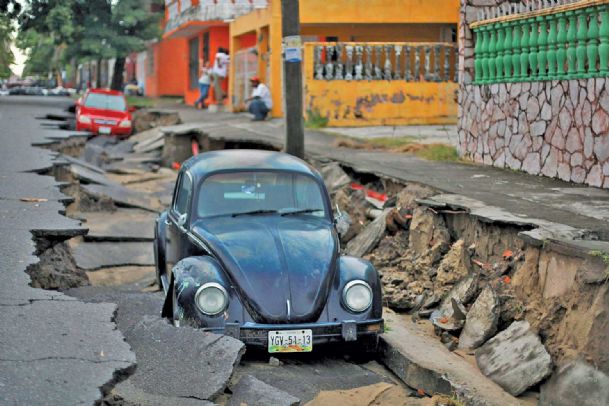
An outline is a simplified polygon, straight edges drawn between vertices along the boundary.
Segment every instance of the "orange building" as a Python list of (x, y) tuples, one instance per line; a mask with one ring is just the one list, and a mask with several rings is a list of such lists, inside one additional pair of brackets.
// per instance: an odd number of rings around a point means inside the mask
[[(235, 2), (231, 0), (166, 0), (164, 26), (164, 33), (161, 41), (150, 46), (147, 61), (146, 94), (153, 97), (164, 96), (179, 96), (184, 98), (185, 103), (192, 104), (199, 97), (198, 82), (201, 64), (207, 62), (213, 65), (215, 55), (220, 47), (229, 49), (230, 38), (229, 33), (229, 23), (240, 13), (249, 12), (253, 5), (247, 0), (248, 7), (241, 7), (239, 1)], [(228, 78), (223, 83), (224, 91), (228, 92)], [(213, 98), (213, 89), (210, 89), (209, 103)]]

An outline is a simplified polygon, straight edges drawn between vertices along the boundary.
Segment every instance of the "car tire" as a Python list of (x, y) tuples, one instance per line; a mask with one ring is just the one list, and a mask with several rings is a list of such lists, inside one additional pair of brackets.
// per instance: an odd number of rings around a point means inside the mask
[(171, 282), (170, 292), (168, 292), (172, 295), (171, 300), (171, 307), (172, 313), (171, 320), (174, 327), (180, 327), (180, 318), (178, 314), (179, 308), (177, 304), (177, 295), (176, 291), (175, 282), (173, 282), (172, 284)]

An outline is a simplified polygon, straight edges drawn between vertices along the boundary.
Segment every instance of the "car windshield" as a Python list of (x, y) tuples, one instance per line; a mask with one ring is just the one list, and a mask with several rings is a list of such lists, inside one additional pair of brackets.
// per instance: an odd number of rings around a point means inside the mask
[(309, 215), (324, 217), (326, 213), (321, 189), (315, 180), (305, 175), (282, 172), (237, 172), (213, 175), (207, 178), (200, 187), (197, 211), (198, 217), (204, 217), (228, 215), (261, 215), (270, 214), (293, 215)]
[(86, 98), (84, 105), (85, 107), (118, 111), (126, 111), (126, 105), (124, 97), (117, 95), (112, 95), (96, 93), (90, 93)]

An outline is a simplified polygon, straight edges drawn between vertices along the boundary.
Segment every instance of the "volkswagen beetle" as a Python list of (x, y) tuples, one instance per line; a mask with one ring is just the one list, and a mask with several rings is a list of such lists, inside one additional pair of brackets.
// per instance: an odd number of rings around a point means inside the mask
[(165, 293), (163, 314), (177, 326), (186, 325), (238, 338), (247, 345), (263, 347), (270, 352), (309, 352), (318, 345), (333, 342), (352, 342), (365, 351), (376, 351), (379, 335), (383, 330), (381, 286), (377, 272), (368, 261), (340, 254), (339, 238), (330, 200), (322, 178), (316, 170), (303, 161), (283, 153), (252, 150), (227, 150), (204, 153), (188, 160), (182, 165), (177, 178), (172, 204), (156, 221), (154, 246), (157, 280)]

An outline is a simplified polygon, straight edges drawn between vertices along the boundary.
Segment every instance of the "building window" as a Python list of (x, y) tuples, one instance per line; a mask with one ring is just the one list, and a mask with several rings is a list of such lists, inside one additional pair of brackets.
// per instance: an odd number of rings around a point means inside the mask
[(199, 67), (199, 38), (195, 37), (189, 41), (189, 85), (190, 89), (195, 89), (198, 87)]

